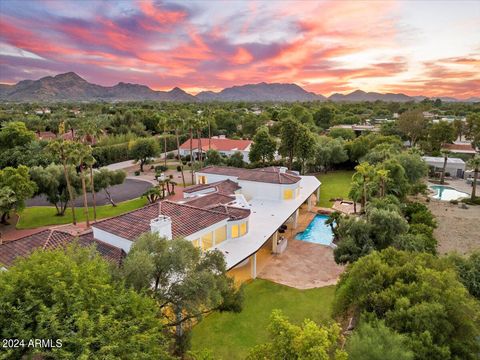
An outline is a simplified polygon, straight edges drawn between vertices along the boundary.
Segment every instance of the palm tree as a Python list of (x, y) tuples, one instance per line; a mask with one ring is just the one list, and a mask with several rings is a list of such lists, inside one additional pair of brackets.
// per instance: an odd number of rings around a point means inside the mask
[(474, 170), (474, 177), (472, 185), (471, 200), (475, 200), (476, 196), (476, 189), (478, 177), (478, 175), (480, 167), (480, 155), (475, 155), (475, 157), (474, 157), (468, 161), (468, 165)]
[[(104, 119), (97, 120), (91, 119), (83, 123), (79, 129), (78, 134), (85, 144), (91, 143), (95, 143), (97, 137), (103, 134), (103, 130), (105, 123)], [(85, 164), (89, 167), (90, 185), (90, 190), (92, 194), (94, 223), (97, 219), (96, 208), (96, 195), (94, 183), (93, 165), (95, 164), (96, 160), (92, 155), (85, 159)]]
[(163, 116), (159, 116), (158, 119), (158, 123), (157, 127), (162, 130), (163, 137), (164, 141), (164, 166), (167, 167), (167, 137), (166, 137), (168, 129), (169, 123), (168, 119), (167, 118)]
[(384, 197), (385, 195), (386, 186), (386, 182), (389, 178), (389, 170), (383, 169), (380, 169), (376, 170), (376, 176), (380, 183), (380, 197)]
[(190, 165), (191, 175), (191, 180), (192, 184), (194, 183), (193, 156), (193, 131), (195, 124), (195, 118), (189, 114), (188, 115), (185, 111), (182, 115), (186, 115), (185, 120), (186, 125), (189, 130), (190, 148), (190, 161), (191, 167)]
[[(57, 156), (62, 164), (65, 178), (69, 195), (69, 199), (71, 207), (72, 215), (72, 221), (75, 226), (76, 224), (76, 217), (75, 210), (74, 197), (69, 175), (68, 174), (67, 166), (70, 158), (70, 153), (72, 152), (74, 144), (72, 141), (66, 141), (62, 139), (59, 139), (52, 141), (48, 144), (48, 148), (51, 152)], [(62, 126), (59, 128), (62, 129)]]
[(365, 210), (366, 203), (368, 199), (368, 195), (369, 191), (368, 190), (371, 184), (370, 183), (373, 177), (374, 173), (374, 167), (367, 162), (363, 162), (355, 167), (356, 172), (352, 178), (353, 182), (356, 182), (360, 184), (362, 188), (362, 195), (361, 200), (362, 208), (362, 212), (366, 211)]
[(357, 213), (357, 203), (361, 201), (362, 200), (363, 190), (362, 184), (358, 182), (355, 181), (351, 183), (351, 187), (348, 196), (353, 202), (354, 208), (354, 213)]
[(328, 218), (325, 222), (325, 224), (330, 226), (331, 229), (334, 236), (335, 241), (336, 240), (338, 239), (338, 235), (337, 228), (341, 217), (341, 213), (337, 211), (335, 211), (331, 213)]
[(149, 203), (154, 203), (160, 199), (161, 197), (161, 190), (157, 187), (156, 186), (147, 190), (142, 196), (145, 196), (147, 199)]
[(174, 115), (170, 121), (171, 121), (172, 125), (175, 130), (175, 134), (177, 147), (177, 155), (179, 163), (182, 179), (183, 187), (186, 187), (186, 185), (184, 173), (183, 168), (183, 164), (182, 160), (180, 156), (180, 150), (179, 133), (179, 129), (183, 129), (184, 121), (181, 116), (175, 115)]
[(91, 147), (88, 146), (81, 143), (74, 143), (72, 150), (69, 155), (70, 160), (79, 170), (82, 187), (83, 198), (84, 212), (85, 215), (87, 228), (90, 226), (89, 215), (88, 203), (86, 183), (85, 174), (83, 170), (86, 165), (84, 160), (91, 161), (92, 151)]
[(195, 120), (195, 126), (197, 135), (198, 143), (198, 152), (197, 152), (199, 164), (200, 164), (200, 168), (202, 168), (203, 152), (201, 136), (202, 136), (202, 131), (205, 126), (206, 121), (205, 120), (202, 116), (198, 116)]
[(440, 183), (443, 184), (444, 184), (444, 180), (446, 169), (448, 159), (450, 152), (450, 151), (445, 149), (441, 151), (441, 152), (444, 158), (444, 162), (441, 176)]

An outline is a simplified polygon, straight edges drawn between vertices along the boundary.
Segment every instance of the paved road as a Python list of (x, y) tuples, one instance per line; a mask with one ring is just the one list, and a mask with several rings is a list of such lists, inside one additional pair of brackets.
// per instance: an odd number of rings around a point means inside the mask
[[(127, 178), (123, 184), (112, 186), (109, 191), (114, 201), (119, 202), (137, 198), (143, 194), (148, 189), (154, 185), (146, 181)], [(45, 198), (43, 195), (27, 200), (27, 206), (52, 206)], [(97, 205), (101, 205), (110, 204), (104, 192), (102, 191), (96, 194), (96, 199)], [(83, 199), (80, 195), (75, 201), (75, 206), (83, 206)], [(92, 199), (91, 194), (88, 194), (89, 205), (92, 203)]]

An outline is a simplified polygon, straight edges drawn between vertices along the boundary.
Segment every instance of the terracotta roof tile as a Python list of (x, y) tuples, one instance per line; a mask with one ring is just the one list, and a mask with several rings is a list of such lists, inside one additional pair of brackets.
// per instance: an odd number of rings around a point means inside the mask
[(93, 238), (92, 232), (87, 233), (76, 237), (70, 233), (54, 229), (47, 229), (31, 235), (21, 238), (0, 244), (0, 264), (10, 267), (16, 258), (28, 256), (37, 249), (54, 249), (68, 244), (78, 238), (79, 244), (83, 246), (88, 246), (92, 244), (96, 244), (96, 248), (105, 259), (119, 265), (125, 254), (122, 250)]
[(227, 204), (235, 200), (234, 196), (227, 195), (219, 193), (211, 193), (213, 194), (195, 196), (195, 197), (188, 198), (183, 203), (188, 205), (200, 208), (210, 208), (213, 206), (220, 204)]
[[(221, 138), (210, 138), (210, 148), (220, 151), (243, 151), (247, 150), (252, 143), (252, 140), (240, 140)], [(209, 150), (209, 138), (201, 138), (202, 150), (207, 151)], [(180, 147), (180, 149), (185, 150), (190, 150), (190, 139), (187, 139)], [(198, 139), (193, 139), (192, 146), (193, 150), (196, 150), (198, 147)]]
[(226, 180), (224, 180), (207, 184), (201, 184), (193, 185), (188, 187), (183, 190), (184, 193), (192, 193), (208, 189), (212, 189), (214, 191), (225, 194), (233, 194), (237, 190), (242, 188), (235, 182), (229, 179)]
[(235, 177), (242, 180), (271, 183), (282, 184), (293, 184), (299, 182), (302, 178), (290, 172), (280, 172), (280, 168), (276, 167), (272, 167), (256, 169), (250, 169), (221, 166), (208, 166), (198, 171), (198, 172), (202, 173), (222, 175)]
[(228, 220), (229, 216), (224, 213), (207, 209), (203, 209), (186, 204), (177, 203), (166, 200), (158, 203), (151, 204), (144, 207), (115, 217), (100, 221), (93, 225), (94, 227), (108, 232), (129, 240), (134, 240), (143, 233), (150, 231), (150, 221), (156, 218), (160, 215), (165, 215), (170, 217), (172, 221), (172, 237), (184, 237), (192, 234), (223, 220)]

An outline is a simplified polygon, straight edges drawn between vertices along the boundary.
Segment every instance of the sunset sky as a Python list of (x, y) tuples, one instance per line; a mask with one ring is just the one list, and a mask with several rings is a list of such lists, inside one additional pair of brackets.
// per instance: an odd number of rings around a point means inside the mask
[(72, 71), (91, 82), (103, 85), (113, 85), (121, 81), (144, 84), (156, 90), (169, 90), (176, 85), (191, 93), (249, 83), (268, 82), (296, 83), (307, 90), (326, 95), (336, 92), (348, 92), (358, 89), (383, 92), (401, 92), (411, 95), (470, 97), (480, 95), (480, 1), (250, 1), (132, 1), (0, 0), (0, 82), (9, 83)]

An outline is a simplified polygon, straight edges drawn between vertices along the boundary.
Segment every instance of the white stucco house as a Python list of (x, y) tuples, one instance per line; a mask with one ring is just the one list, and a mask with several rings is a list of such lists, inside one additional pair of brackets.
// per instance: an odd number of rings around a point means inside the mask
[[(458, 158), (449, 157), (447, 160), (446, 168), (445, 172), (450, 174), (450, 176), (454, 177), (463, 178), (466, 166), (465, 162), (462, 159)], [(433, 167), (435, 172), (439, 172), (443, 170), (444, 161), (444, 157), (439, 157), (423, 156), (422, 159), (426, 162), (429, 167)]]

